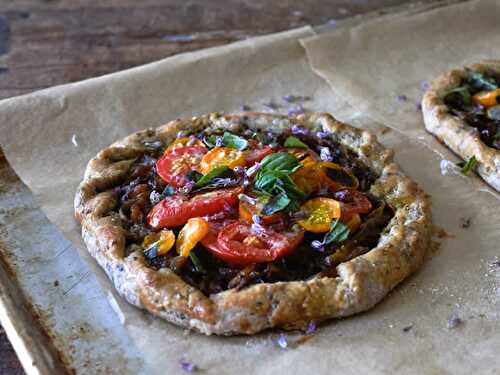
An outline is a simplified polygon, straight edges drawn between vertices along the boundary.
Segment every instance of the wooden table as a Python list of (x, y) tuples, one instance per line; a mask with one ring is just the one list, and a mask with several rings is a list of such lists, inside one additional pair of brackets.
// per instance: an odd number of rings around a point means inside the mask
[[(77, 0), (68, 1), (52, 0), (0, 0), (0, 98), (15, 96), (55, 85), (62, 84), (121, 70), (167, 57), (179, 53), (228, 43), (253, 36), (271, 33), (310, 24), (315, 25), (410, 2), (402, 0), (234, 0), (102, 0), (93, 2), (100, 5), (88, 6), (89, 1)], [(0, 326), (0, 374), (18, 375), (24, 372)]]

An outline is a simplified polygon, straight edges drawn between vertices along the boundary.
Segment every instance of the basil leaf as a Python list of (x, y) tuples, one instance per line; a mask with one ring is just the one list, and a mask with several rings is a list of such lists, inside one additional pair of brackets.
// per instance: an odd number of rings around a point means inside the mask
[(196, 255), (194, 251), (189, 252), (189, 256), (197, 272), (199, 272), (205, 274), (206, 272), (206, 270), (203, 265), (201, 261), (198, 256), (199, 255)]
[(469, 172), (474, 170), (477, 164), (477, 160), (475, 156), (473, 155), (467, 162), (463, 163), (463, 165), (461, 171), (462, 174), (467, 175)]
[(488, 91), (497, 89), (498, 88), (498, 84), (496, 83), (495, 79), (484, 74), (476, 71), (468, 71), (467, 81), (468, 81), (476, 88), (480, 90), (488, 90)]
[(247, 140), (243, 138), (228, 132), (224, 132), (222, 139), (222, 144), (227, 147), (236, 149), (240, 151), (242, 151), (246, 149), (248, 145), (248, 141)]
[(165, 197), (173, 195), (175, 193), (175, 189), (171, 186), (169, 185), (167, 185), (163, 191), (160, 196), (160, 199), (164, 199)]
[(309, 147), (298, 138), (294, 136), (290, 136), (285, 140), (284, 145), (284, 147), (291, 148), (303, 148), (307, 149)]
[(152, 259), (157, 257), (158, 249), (159, 245), (159, 241), (155, 242), (149, 246), (144, 250), (144, 254), (146, 258), (151, 260)]
[(194, 170), (190, 170), (186, 175), (186, 178), (190, 181), (196, 182), (201, 179), (203, 175), (200, 173)]
[(333, 221), (330, 228), (329, 232), (325, 235), (323, 242), (324, 245), (331, 244), (329, 243), (336, 242), (341, 242), (345, 241), (348, 237), (349, 233), (349, 228), (338, 219), (334, 221)]
[(215, 135), (211, 135), (207, 137), (203, 137), (203, 141), (207, 147), (211, 149), (215, 147), (216, 147), (217, 141), (217, 136)]
[(287, 196), (286, 194), (281, 193), (271, 198), (267, 204), (266, 203), (261, 211), (263, 215), (270, 215), (274, 214), (274, 213), (282, 210), (288, 206), (291, 201)]
[(229, 167), (225, 166), (220, 166), (211, 170), (210, 172), (198, 179), (194, 186), (194, 189), (198, 189), (205, 186), (210, 184), (214, 179), (233, 171)]

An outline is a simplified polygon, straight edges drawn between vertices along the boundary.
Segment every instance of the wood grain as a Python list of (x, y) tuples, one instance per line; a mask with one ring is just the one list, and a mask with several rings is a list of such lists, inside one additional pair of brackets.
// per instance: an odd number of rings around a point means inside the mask
[[(52, 0), (0, 0), (0, 99), (26, 93), (51, 86), (80, 80), (117, 71), (161, 59), (175, 54), (224, 44), (242, 39), (299, 27), (307, 24), (316, 25), (410, 2), (399, 0), (209, 0), (101, 0), (89, 6), (90, 1), (76, 0), (68, 1)], [(0, 375), (15, 375), (24, 373), (2, 329), (0, 327)]]

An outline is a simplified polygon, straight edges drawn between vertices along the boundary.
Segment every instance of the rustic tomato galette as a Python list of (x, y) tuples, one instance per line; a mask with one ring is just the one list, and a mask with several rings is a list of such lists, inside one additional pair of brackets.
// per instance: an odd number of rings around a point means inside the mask
[(310, 323), (353, 314), (370, 308), (421, 264), (430, 239), (431, 214), (428, 198), (392, 161), (392, 153), (377, 142), (375, 135), (339, 122), (328, 114), (312, 113), (294, 117), (257, 113), (226, 115), (216, 113), (185, 120), (176, 120), (158, 128), (138, 132), (106, 148), (90, 161), (75, 199), (76, 216), (82, 226), (82, 234), (90, 252), (107, 273), (117, 289), (129, 302), (171, 322), (209, 334), (251, 334), (270, 327), (303, 328)]
[(446, 73), (436, 79), (423, 97), (422, 108), (426, 128), (464, 160), (464, 171), (476, 169), (479, 175), (496, 190), (500, 191), (500, 61), (489, 61), (470, 65)]

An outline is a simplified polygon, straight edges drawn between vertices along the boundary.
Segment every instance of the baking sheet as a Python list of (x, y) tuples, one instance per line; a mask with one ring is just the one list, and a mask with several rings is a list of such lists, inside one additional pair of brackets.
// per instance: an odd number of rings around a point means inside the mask
[[(72, 198), (86, 163), (99, 149), (135, 130), (161, 124), (173, 118), (219, 110), (235, 111), (244, 103), (258, 110), (271, 100), (282, 105), (281, 110), (287, 110), (280, 97), (290, 94), (311, 96), (312, 100), (304, 104), (307, 109), (331, 111), (341, 120), (352, 121), (355, 125), (372, 128), (386, 145), (397, 150), (397, 159), (406, 171), (432, 195), (435, 219), (451, 236), (420, 272), (408, 280), (373, 310), (352, 318), (331, 322), (320, 329), (313, 339), (301, 345), (292, 344), (301, 334), (287, 335), (291, 347), (284, 351), (275, 344), (276, 332), (263, 333), (254, 337), (216, 338), (191, 334), (139, 311), (115, 296), (110, 299), (117, 313), (114, 322), (122, 322), (129, 344), (143, 361), (138, 372), (151, 374), (180, 373), (179, 358), (191, 360), (208, 373), (300, 373), (312, 371), (329, 374), (332, 368), (347, 374), (400, 372), (409, 374), (491, 372), (500, 365), (496, 353), (500, 350), (499, 327), (499, 275), (493, 265), (498, 254), (498, 210), (488, 193), (477, 191), (469, 179), (453, 174), (446, 178), (442, 178), (439, 163), (442, 157), (427, 145), (415, 139), (410, 139), (375, 122), (350, 105), (310, 69), (298, 39), (314, 35), (312, 29), (306, 28), (214, 49), (182, 55), (132, 70), (0, 102), (0, 142), (15, 170), (34, 193), (45, 213), (77, 247), (66, 250), (74, 260), (77, 249), (85, 262), (80, 270), (91, 269), (106, 295), (113, 295), (110, 284), (86, 253), (79, 238), (79, 231), (72, 218)], [(447, 328), (449, 318), (456, 315), (465, 322), (454, 329)], [(472, 226), (461, 229), (461, 220), (472, 218)]]

